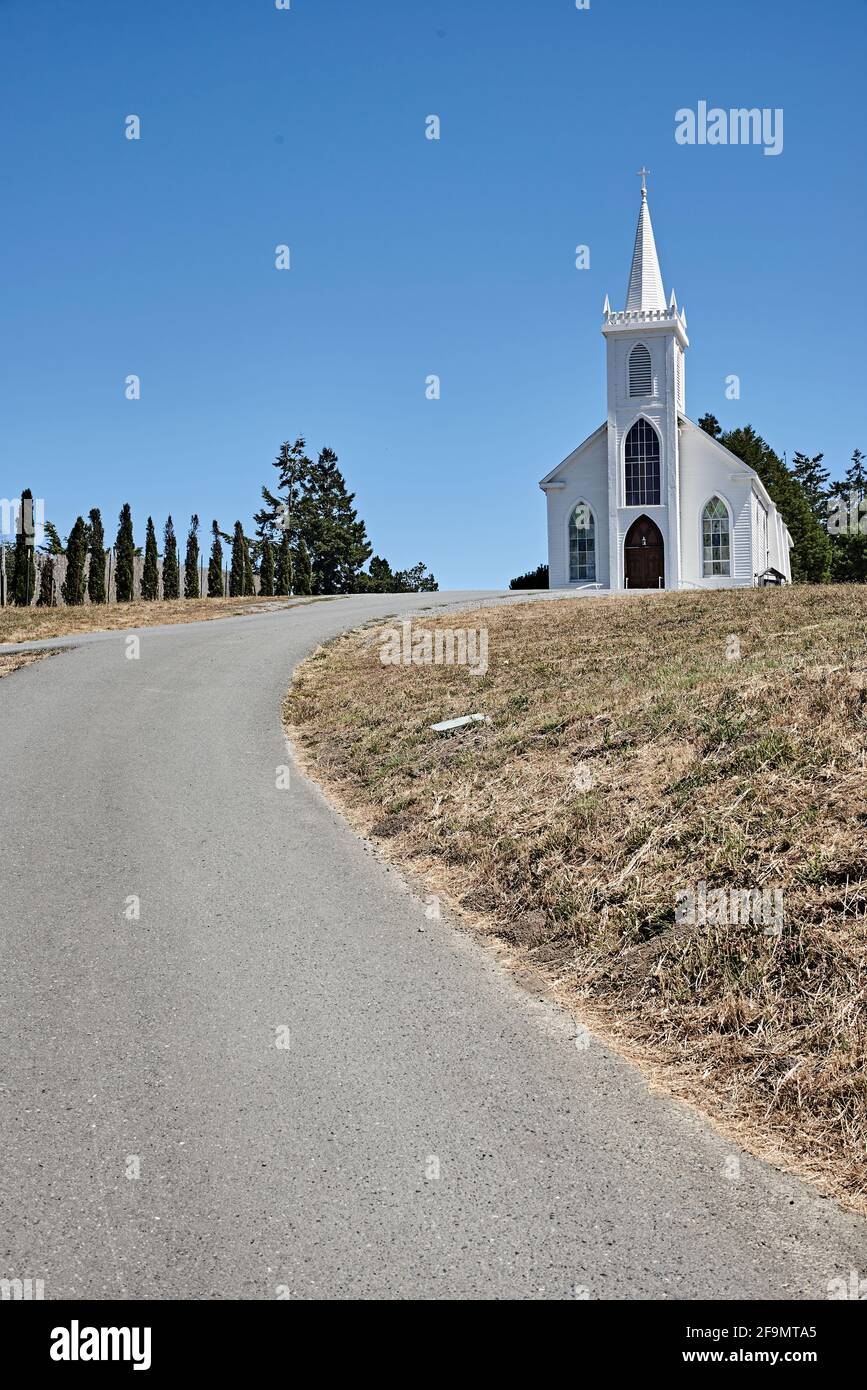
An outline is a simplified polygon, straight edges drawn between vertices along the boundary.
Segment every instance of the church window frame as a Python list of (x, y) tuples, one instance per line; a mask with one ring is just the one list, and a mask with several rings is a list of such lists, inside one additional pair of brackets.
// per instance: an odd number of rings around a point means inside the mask
[(644, 415), (639, 415), (624, 434), (623, 453), (623, 471), (624, 505), (628, 507), (650, 507), (662, 505), (661, 481), (662, 477), (662, 442), (659, 432), (651, 421)]
[(699, 525), (702, 568), (701, 572), (704, 579), (731, 577), (733, 552), (733, 513), (728, 500), (717, 491), (705, 500), (699, 514)]
[[(594, 511), (586, 501), (579, 499), (570, 509), (568, 523), (569, 584), (593, 583), (597, 581), (596, 546), (597, 527)], [(583, 513), (582, 519), (586, 524), (580, 528), (577, 524), (578, 513)]]
[(646, 398), (654, 396), (652, 355), (647, 345), (643, 342), (636, 342), (630, 350), (627, 361), (628, 375), (628, 394), (630, 398)]

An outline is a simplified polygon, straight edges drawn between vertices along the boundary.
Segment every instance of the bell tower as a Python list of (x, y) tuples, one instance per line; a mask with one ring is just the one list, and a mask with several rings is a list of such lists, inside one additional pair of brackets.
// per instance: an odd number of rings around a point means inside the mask
[(678, 308), (673, 290), (667, 305), (647, 198), (646, 178), (649, 171), (643, 168), (640, 207), (624, 310), (612, 311), (606, 294), (602, 330), (607, 346), (607, 404), (610, 588), (679, 588), (681, 573), (678, 415), (685, 412), (684, 354), (688, 345), (685, 311)]

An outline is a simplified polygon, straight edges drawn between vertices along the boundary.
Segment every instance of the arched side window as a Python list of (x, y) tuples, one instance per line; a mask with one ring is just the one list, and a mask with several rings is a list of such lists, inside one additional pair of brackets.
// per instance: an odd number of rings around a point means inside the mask
[(630, 429), (625, 442), (625, 506), (651, 506), (660, 504), (660, 450), (659, 439), (654, 429), (646, 419), (640, 417)]
[(704, 578), (720, 575), (731, 575), (731, 529), (728, 509), (722, 499), (715, 495), (705, 506), (702, 517), (703, 571)]
[(644, 344), (639, 343), (632, 350), (629, 357), (629, 396), (634, 397), (644, 397), (652, 395), (652, 380), (651, 357), (650, 352)]
[(594, 582), (596, 578), (595, 521), (592, 511), (586, 503), (579, 503), (571, 513), (569, 521), (569, 569), (570, 583), (585, 582)]

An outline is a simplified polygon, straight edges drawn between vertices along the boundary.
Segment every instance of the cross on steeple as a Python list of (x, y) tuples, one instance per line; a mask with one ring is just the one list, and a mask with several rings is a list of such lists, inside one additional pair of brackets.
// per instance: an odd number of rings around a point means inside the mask
[(646, 178), (651, 172), (649, 169), (643, 166), (641, 170), (635, 172), (642, 178), (642, 195), (646, 195), (647, 188), (646, 187)]

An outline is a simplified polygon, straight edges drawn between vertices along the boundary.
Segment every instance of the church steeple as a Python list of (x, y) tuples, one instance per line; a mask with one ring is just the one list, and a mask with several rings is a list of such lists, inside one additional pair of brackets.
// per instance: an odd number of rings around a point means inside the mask
[(638, 520), (656, 529), (664, 555), (664, 570), (655, 578), (671, 589), (681, 586), (680, 492), (680, 421), (685, 411), (684, 356), (688, 344), (685, 317), (673, 293), (666, 299), (647, 199), (646, 170), (642, 170), (641, 200), (625, 308), (613, 312), (606, 296), (602, 329), (607, 344), (608, 414), (607, 424), (609, 521), (608, 550), (611, 559), (611, 588), (622, 589), (628, 584), (626, 540)]
[(666, 310), (666, 300), (647, 199), (646, 180), (647, 169), (640, 171), (642, 178), (641, 203), (635, 240), (625, 308), (627, 312), (633, 311)]

